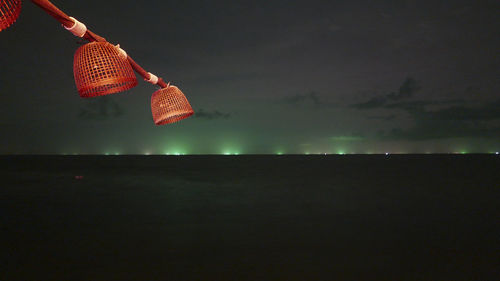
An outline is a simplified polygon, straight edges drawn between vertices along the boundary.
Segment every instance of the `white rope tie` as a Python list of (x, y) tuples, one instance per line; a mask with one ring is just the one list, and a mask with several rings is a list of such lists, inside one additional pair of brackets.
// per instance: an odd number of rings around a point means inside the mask
[(73, 26), (69, 27), (67, 27), (63, 25), (64, 28), (69, 31), (74, 35), (78, 37), (83, 37), (85, 34), (87, 30), (87, 29), (85, 25), (74, 18), (72, 17), (68, 17), (74, 22)]
[(149, 79), (146, 79), (144, 80), (152, 84), (156, 85), (158, 82), (158, 77), (155, 75), (149, 72), (148, 71), (149, 77)]
[(127, 54), (121, 47), (120, 49), (120, 44), (117, 44), (115, 47), (117, 48), (121, 56), (126, 59), (127, 58)]

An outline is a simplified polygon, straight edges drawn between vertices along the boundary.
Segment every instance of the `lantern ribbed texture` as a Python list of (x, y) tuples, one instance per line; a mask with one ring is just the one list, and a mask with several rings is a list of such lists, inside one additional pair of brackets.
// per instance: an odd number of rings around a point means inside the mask
[(151, 100), (151, 108), (154, 121), (156, 125), (162, 125), (176, 122), (186, 118), (194, 114), (194, 112), (184, 94), (175, 86), (167, 86), (169, 87), (160, 89), (153, 93)]
[(21, 11), (21, 0), (0, 0), (0, 31), (1, 31), (7, 28), (14, 23), (17, 19)]
[(124, 56), (120, 54), (118, 48), (107, 42), (92, 42), (82, 46), (75, 52), (74, 59), (74, 75), (75, 81), (78, 91), (83, 98), (100, 96), (124, 91), (137, 86), (137, 80), (129, 62)]

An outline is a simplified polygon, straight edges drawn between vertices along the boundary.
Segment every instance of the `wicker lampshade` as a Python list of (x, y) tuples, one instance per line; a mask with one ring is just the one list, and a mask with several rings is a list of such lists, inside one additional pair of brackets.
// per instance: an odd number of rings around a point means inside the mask
[(175, 86), (167, 86), (169, 87), (160, 89), (153, 93), (151, 100), (151, 108), (154, 121), (156, 125), (162, 125), (176, 122), (186, 118), (194, 114), (194, 112), (184, 94)]
[(93, 42), (84, 45), (77, 49), (74, 56), (74, 75), (76, 86), (81, 97), (85, 98), (105, 95), (124, 91), (137, 86), (137, 80), (129, 62), (124, 55), (120, 54), (118, 48), (107, 42)]
[(21, 0), (0, 0), (0, 31), (1, 31), (7, 28), (14, 23), (17, 19), (21, 11)]

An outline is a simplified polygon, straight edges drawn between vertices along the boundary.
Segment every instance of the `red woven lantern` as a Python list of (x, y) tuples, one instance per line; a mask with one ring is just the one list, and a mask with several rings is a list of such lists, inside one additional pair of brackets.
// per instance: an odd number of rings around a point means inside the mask
[(0, 31), (1, 31), (7, 28), (14, 23), (17, 19), (21, 11), (21, 0), (0, 0)]
[(74, 75), (76, 86), (81, 97), (85, 98), (105, 95), (124, 91), (137, 86), (137, 79), (127, 59), (125, 54), (120, 53), (119, 48), (107, 42), (92, 42), (82, 46), (75, 52), (74, 59)]
[(184, 94), (175, 86), (167, 86), (169, 87), (160, 89), (153, 93), (151, 100), (151, 108), (154, 121), (156, 125), (162, 125), (176, 122), (186, 118), (194, 114), (194, 112)]

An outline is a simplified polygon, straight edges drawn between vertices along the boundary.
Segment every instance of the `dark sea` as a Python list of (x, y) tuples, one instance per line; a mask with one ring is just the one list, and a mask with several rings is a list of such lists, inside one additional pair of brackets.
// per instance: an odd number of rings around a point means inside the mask
[(430, 155), (256, 156), (0, 156), (0, 280), (301, 280), (500, 280), (500, 157), (496, 155)]

